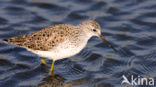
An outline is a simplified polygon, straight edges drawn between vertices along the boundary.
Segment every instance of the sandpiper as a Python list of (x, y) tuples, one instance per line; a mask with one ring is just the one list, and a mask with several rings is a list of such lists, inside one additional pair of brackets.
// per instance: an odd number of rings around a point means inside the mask
[(101, 33), (101, 29), (99, 24), (96, 21), (92, 20), (86, 20), (88, 21), (81, 22), (79, 25), (75, 26), (68, 24), (61, 24), (50, 26), (33, 33), (25, 35), (13, 37), (12, 38), (4, 39), (5, 42), (20, 46), (25, 48), (29, 51), (30, 51), (42, 57), (41, 61), (43, 64), (47, 64), (46, 63), (44, 59), (46, 58), (54, 60), (53, 61), (51, 67), (50, 72), (53, 72), (54, 62), (57, 60), (65, 58), (70, 57), (80, 52), (86, 45), (89, 39), (93, 36), (97, 36), (104, 40), (105, 43), (115, 50), (111, 44), (107, 41), (104, 38)]

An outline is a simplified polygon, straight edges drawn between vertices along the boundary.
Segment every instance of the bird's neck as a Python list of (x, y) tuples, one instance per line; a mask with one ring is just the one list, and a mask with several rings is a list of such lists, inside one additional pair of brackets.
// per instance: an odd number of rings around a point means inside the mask
[(79, 32), (79, 38), (78, 39), (82, 42), (87, 43), (88, 41), (92, 36), (93, 35), (91, 35), (86, 31), (85, 31), (84, 27), (79, 27), (78, 25), (77, 29)]

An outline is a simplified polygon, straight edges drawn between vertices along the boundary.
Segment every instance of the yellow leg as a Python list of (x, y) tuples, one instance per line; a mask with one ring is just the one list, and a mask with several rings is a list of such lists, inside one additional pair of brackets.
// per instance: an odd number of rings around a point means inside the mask
[(53, 59), (50, 71), (52, 75), (53, 77), (54, 75), (54, 74), (53, 70), (55, 61)]
[(48, 65), (45, 60), (45, 58), (41, 58), (41, 63), (45, 65)]

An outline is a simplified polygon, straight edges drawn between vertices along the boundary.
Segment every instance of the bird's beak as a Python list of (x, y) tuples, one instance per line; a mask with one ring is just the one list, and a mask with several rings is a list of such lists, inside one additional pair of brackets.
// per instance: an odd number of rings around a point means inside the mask
[(100, 34), (97, 36), (102, 39), (107, 45), (115, 51), (117, 51), (105, 38)]

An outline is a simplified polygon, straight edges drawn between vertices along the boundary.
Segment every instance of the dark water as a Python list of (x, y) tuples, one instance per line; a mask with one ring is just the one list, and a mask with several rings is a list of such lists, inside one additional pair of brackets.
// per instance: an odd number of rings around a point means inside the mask
[[(106, 39), (112, 43), (118, 50), (116, 53), (98, 38), (92, 38), (89, 42), (86, 48), (77, 55), (73, 57), (61, 60), (56, 61), (54, 70), (56, 75), (55, 77), (51, 77), (48, 73), (50, 66), (42, 66), (40, 62), (40, 57), (30, 52), (26, 51), (26, 49), (9, 44), (0, 41), (0, 87), (156, 87), (156, 80), (154, 86), (149, 86), (144, 85), (140, 86), (128, 86), (128, 84), (121, 85), (122, 80), (123, 80), (122, 76), (125, 75), (130, 81), (130, 76), (150, 77), (156, 79), (156, 0), (0, 0), (0, 39), (8, 38), (13, 36), (22, 35), (34, 32), (50, 25), (62, 23), (72, 24), (76, 25), (85, 20), (90, 19), (94, 19), (99, 22), (102, 28), (102, 32)], [(47, 62), (52, 63), (48, 59)]]

